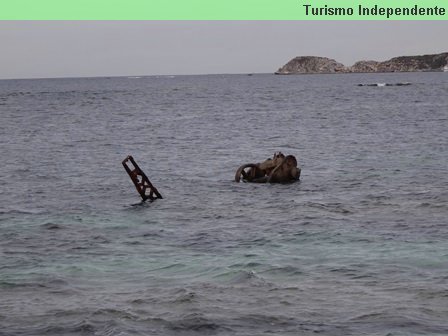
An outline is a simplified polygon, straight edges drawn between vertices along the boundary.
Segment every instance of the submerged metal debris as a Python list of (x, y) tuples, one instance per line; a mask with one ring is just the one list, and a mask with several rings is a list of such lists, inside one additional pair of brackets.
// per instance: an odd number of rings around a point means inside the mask
[[(164, 197), (158, 192), (157, 188), (155, 188), (146, 175), (140, 168), (135, 161), (132, 156), (128, 155), (122, 162), (123, 165), (135, 186), (138, 192), (144, 201), (148, 200), (153, 201), (158, 198), (161, 199)], [(149, 190), (149, 194), (147, 194), (147, 190)]]

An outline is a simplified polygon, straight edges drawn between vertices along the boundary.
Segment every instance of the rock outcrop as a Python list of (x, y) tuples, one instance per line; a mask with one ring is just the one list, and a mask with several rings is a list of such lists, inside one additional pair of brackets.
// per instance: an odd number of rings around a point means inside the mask
[(339, 63), (333, 59), (328, 58), (324, 57), (308, 56), (302, 56), (294, 58), (276, 72), (276, 73), (281, 74), (296, 74), (319, 73), (335, 73), (346, 72), (346, 68), (343, 64)]
[(348, 71), (346, 72), (377, 72), (378, 68), (378, 65), (380, 62), (369, 60), (371, 61), (360, 61), (356, 62), (353, 66), (347, 69)]
[(441, 71), (448, 63), (448, 52), (428, 55), (410, 56), (404, 56), (396, 57), (384, 62), (370, 61), (358, 61), (352, 66), (345, 66), (331, 58), (312, 56), (304, 56), (296, 57), (279, 69), (275, 74), (305, 74), (328, 73), (359, 73), (382, 72), (409, 72), (432, 71)]

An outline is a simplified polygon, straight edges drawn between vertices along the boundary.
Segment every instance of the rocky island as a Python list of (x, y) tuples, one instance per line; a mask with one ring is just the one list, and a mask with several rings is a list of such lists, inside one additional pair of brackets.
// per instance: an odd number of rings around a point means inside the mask
[(310, 74), (333, 73), (368, 73), (391, 72), (412, 72), (435, 71), (442, 71), (448, 64), (448, 52), (444, 52), (446, 53), (412, 56), (399, 56), (383, 62), (373, 61), (359, 61), (351, 66), (347, 66), (332, 59), (324, 57), (310, 56), (299, 56), (291, 60), (277, 71), (274, 73), (283, 75), (292, 74)]

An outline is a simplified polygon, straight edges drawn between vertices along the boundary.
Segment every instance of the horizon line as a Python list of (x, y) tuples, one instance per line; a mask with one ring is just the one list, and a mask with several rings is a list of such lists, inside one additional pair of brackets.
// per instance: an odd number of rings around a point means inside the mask
[(242, 72), (236, 73), (230, 72), (228, 73), (202, 73), (180, 74), (163, 74), (141, 75), (100, 75), (86, 76), (82, 75), (76, 76), (66, 76), (44, 77), (27, 77), (5, 78), (0, 78), (0, 81), (7, 80), (31, 80), (54, 79), (77, 79), (100, 78), (127, 78), (131, 79), (134, 78), (161, 77), (169, 77), (176, 76), (174, 77), (187, 76), (207, 76), (230, 75), (260, 75), (275, 74), (275, 72)]

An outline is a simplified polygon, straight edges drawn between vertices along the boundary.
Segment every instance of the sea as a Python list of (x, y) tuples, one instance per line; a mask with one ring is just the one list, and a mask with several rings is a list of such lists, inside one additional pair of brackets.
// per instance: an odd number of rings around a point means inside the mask
[[(118, 336), (133, 335), (254, 335), (298, 335), (359, 336), (448, 335), (448, 73), (333, 74), (286, 76), (263, 74), (0, 80), (0, 336), (78, 335)], [(241, 164), (262, 162), (278, 151), (295, 156), (302, 171), (300, 181), (292, 184), (265, 184), (235, 183), (235, 171)], [(164, 198), (143, 203), (121, 163), (130, 154)]]

